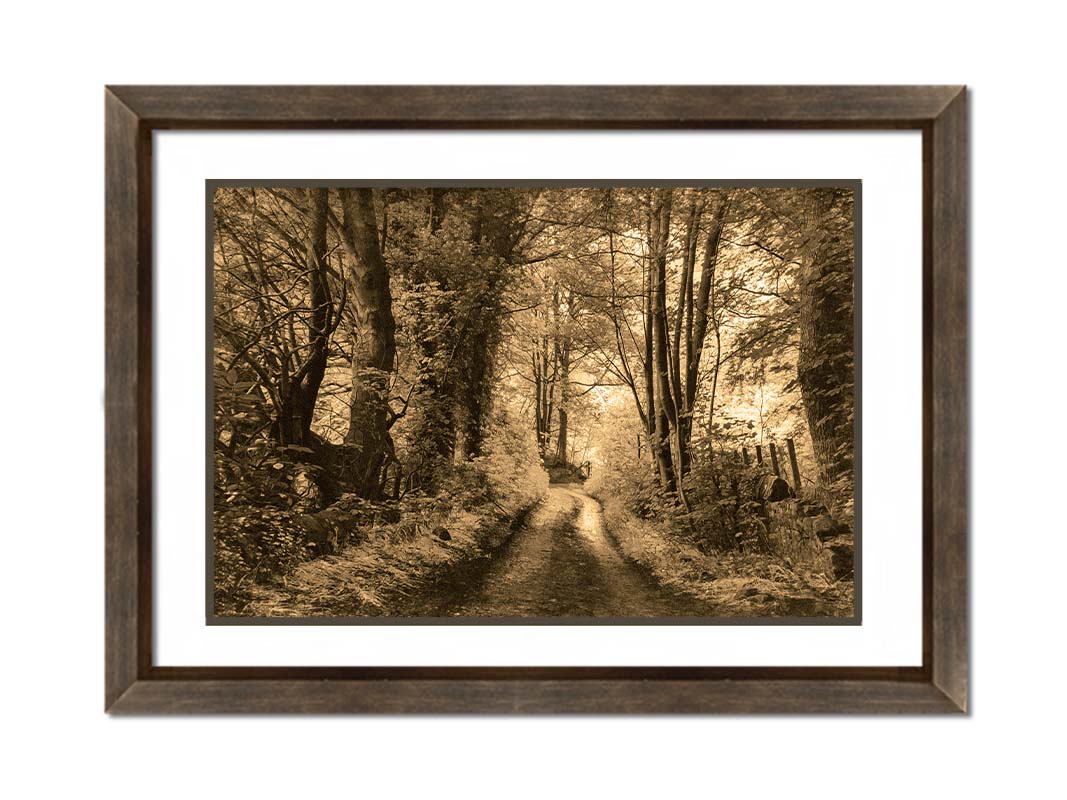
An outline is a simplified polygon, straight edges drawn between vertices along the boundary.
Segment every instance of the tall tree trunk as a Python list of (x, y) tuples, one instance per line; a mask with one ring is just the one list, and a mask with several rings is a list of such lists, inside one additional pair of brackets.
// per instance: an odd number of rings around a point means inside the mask
[(542, 369), (537, 351), (531, 355), (532, 370), (534, 378), (534, 389), (535, 433), (539, 454), (543, 462), (544, 454), (543, 440), (542, 399), (542, 390), (543, 386)]
[[(482, 295), (483, 312), (472, 318), (461, 335), (463, 344), (460, 355), (459, 395), (457, 399), (457, 436), (456, 459), (461, 461), (482, 456), (487, 422), (491, 404), (490, 388), (499, 332), (499, 319), (488, 309), (498, 302), (495, 290), (495, 281), (489, 279)], [(494, 253), (495, 233), (499, 234), (488, 219), (485, 206), (486, 198), (480, 193), (475, 193), (474, 207), (472, 211), (470, 237), (472, 257), (479, 259)]]
[(388, 271), (381, 252), (372, 189), (341, 189), (343, 244), (348, 262), (347, 278), (350, 285), (356, 324), (353, 331), (352, 386), (349, 429), (345, 441), (353, 452), (347, 471), (358, 490), (365, 497), (375, 498), (381, 495), (381, 470), (392, 445), (388, 433), (388, 409), (390, 377), (395, 365), (396, 346), (394, 321)]
[[(607, 188), (604, 195), (604, 209), (606, 213), (606, 229), (608, 233), (610, 289), (608, 311), (612, 324), (621, 377), (630, 390), (642, 431), (637, 436), (636, 456), (639, 464), (642, 458), (641, 438), (650, 438), (650, 416), (654, 413), (646, 394), (646, 404), (642, 404), (635, 375), (631, 368), (623, 333), (623, 326), (630, 332), (629, 323), (621, 321), (625, 313), (620, 309), (617, 292), (617, 283), (614, 210), (612, 189)], [(648, 288), (647, 275), (649, 271), (646, 266), (642, 268), (644, 306), (641, 311), (645, 322), (646, 347), (650, 342), (647, 322), (650, 317), (650, 295)], [(642, 362), (645, 369), (645, 391), (651, 386), (650, 374), (647, 366), (649, 362), (647, 358)]]
[[(407, 477), (409, 487), (418, 487), (430, 494), (435, 491), (439, 480), (451, 467), (454, 455), (456, 435), (454, 394), (455, 390), (453, 370), (450, 364), (442, 362), (442, 343), (432, 336), (423, 336), (418, 339), (419, 364), (417, 381), (412, 393), (411, 405), (415, 408), (409, 415), (412, 433), (412, 467)], [(448, 314), (447, 304), (432, 302), (419, 308), (419, 314), (438, 315)]]
[(556, 376), (557, 365), (555, 350), (552, 350), (552, 366), (550, 372), (549, 361), (549, 336), (543, 335), (539, 339), (538, 346), (533, 355), (533, 361), (535, 376), (535, 389), (536, 431), (539, 455), (543, 463), (548, 456), (552, 429), (553, 399), (552, 393)]
[[(691, 201), (686, 220), (686, 230), (683, 252), (683, 267), (680, 279), (671, 357), (672, 372), (671, 377), (673, 395), (676, 399), (678, 419), (676, 427), (676, 440), (681, 476), (689, 474), (691, 464), (690, 447), (690, 437), (692, 413), (692, 402), (683, 387), (682, 377), (683, 367), (687, 373), (692, 356), (693, 275), (695, 267), (697, 230), (701, 211), (696, 202)], [(685, 361), (682, 360), (682, 330), (686, 331), (686, 342)]]
[(568, 441), (568, 416), (569, 382), (571, 356), (569, 337), (563, 337), (557, 346), (560, 374), (559, 378), (560, 386), (560, 397), (558, 411), (558, 433), (556, 449), (556, 460), (558, 464), (563, 465), (567, 464)]
[[(549, 348), (549, 338), (547, 335), (544, 339), (544, 350), (546, 361), (544, 387), (545, 397), (542, 415), (543, 425), (544, 448), (546, 456), (549, 452), (553, 429), (553, 420), (556, 408), (556, 388), (559, 376), (559, 367), (558, 352), (554, 345)], [(547, 366), (547, 357), (551, 352), (551, 371)]]
[(643, 351), (642, 368), (645, 393), (645, 406), (647, 410), (646, 431), (649, 446), (648, 450), (654, 466), (659, 473), (661, 485), (666, 488), (668, 474), (660, 462), (657, 430), (658, 414), (655, 398), (656, 391), (655, 386), (653, 298), (652, 282), (654, 254), (652, 232), (652, 219), (657, 212), (650, 206), (646, 231), (646, 240), (648, 244), (648, 258), (642, 276), (643, 307), (642, 311), (643, 329)]
[(461, 381), (467, 388), (460, 400), (460, 414), (461, 422), (459, 426), (456, 456), (461, 461), (479, 457), (483, 454), (486, 429), (491, 402), (489, 391), (492, 380), (492, 363), (495, 353), (495, 343), (473, 346), (468, 354)]
[(311, 342), (310, 353), (305, 371), (298, 384), (296, 393), (298, 400), (295, 406), (295, 417), (298, 421), (299, 443), (304, 446), (310, 446), (312, 442), (310, 429), (318, 394), (327, 366), (329, 334), (331, 325), (332, 305), (328, 286), (327, 253), (327, 216), (328, 188), (314, 188), (306, 190), (310, 212), (306, 267), (312, 306), (310, 338)]
[(274, 433), (279, 443), (312, 447), (311, 426), (318, 394), (325, 373), (333, 313), (332, 302), (327, 281), (327, 203), (328, 189), (306, 189), (308, 205), (308, 235), (305, 251), (305, 266), (311, 311), (308, 327), (309, 348), (307, 358), (279, 389), (281, 403)]
[(854, 249), (852, 231), (853, 202), (851, 193), (839, 190), (816, 190), (807, 195), (804, 211), (810, 244), (807, 257), (802, 260), (799, 299), (799, 349), (797, 375), (821, 482), (844, 491), (850, 498), (853, 481), (853, 396), (854, 382), (853, 359), (853, 267)]
[(656, 447), (657, 465), (662, 487), (671, 492), (676, 491), (677, 485), (672, 456), (671, 434), (677, 423), (677, 410), (672, 395), (668, 349), (666, 314), (666, 281), (665, 276), (671, 207), (671, 190), (662, 190), (655, 193), (652, 211), (652, 262), (651, 267), (653, 376), (656, 425), (654, 441)]
[(431, 234), (436, 233), (440, 228), (443, 222), (445, 213), (445, 197), (447, 190), (440, 188), (431, 188), (429, 191), (429, 222), (428, 226)]
[[(436, 491), (440, 478), (451, 469), (456, 444), (455, 369), (449, 354), (453, 339), (453, 326), (440, 322), (454, 317), (448, 274), (439, 268), (413, 270), (416, 283), (432, 285), (433, 291), (419, 293), (414, 302), (416, 326), (423, 334), (416, 337), (419, 359), (416, 381), (412, 391), (411, 410), (408, 416), (411, 427), (411, 443), (406, 461), (409, 466), (406, 478), (408, 488), (418, 488), (431, 495)], [(432, 239), (441, 228), (446, 213), (445, 190), (433, 187), (428, 193), (428, 212), (427, 229)]]
[(491, 261), (491, 272), (482, 293), (480, 307), (469, 328), (461, 334), (464, 344), (462, 377), (465, 385), (459, 398), (461, 424), (458, 432), (457, 457), (463, 459), (482, 456), (492, 404), (491, 387), (494, 376), (497, 349), (501, 333), (501, 292), (506, 283), (521, 231), (522, 190), (478, 195), (473, 212), (470, 239), (474, 257)]
[(705, 241), (700, 280), (695, 296), (690, 345), (688, 349), (684, 392), (689, 415), (685, 418), (683, 436), (688, 443), (691, 439), (694, 412), (698, 387), (699, 370), (703, 355), (709, 322), (715, 334), (716, 350), (711, 397), (709, 401), (709, 413), (708, 430), (711, 431), (711, 420), (721, 358), (721, 338), (715, 304), (715, 282), (719, 248), (729, 201), (724, 197), (716, 204)]

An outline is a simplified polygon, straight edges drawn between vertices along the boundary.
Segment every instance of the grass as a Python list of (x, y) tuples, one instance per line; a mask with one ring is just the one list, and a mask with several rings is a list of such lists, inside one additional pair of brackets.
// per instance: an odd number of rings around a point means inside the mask
[[(338, 555), (327, 556), (302, 563), (292, 572), (274, 584), (255, 586), (253, 598), (241, 615), (263, 617), (403, 616), (400, 611), (408, 599), (416, 596), (460, 566), (481, 558), (501, 545), (509, 536), (517, 519), (522, 519), (532, 506), (528, 505), (505, 509), (490, 504), (473, 510), (424, 513), (400, 523), (375, 526), (361, 544), (347, 547)], [(441, 528), (447, 529), (450, 539), (444, 539), (434, 533)]]
[(831, 581), (820, 575), (795, 570), (771, 554), (733, 552), (705, 553), (672, 532), (663, 523), (638, 518), (625, 509), (620, 501), (608, 498), (603, 501), (606, 526), (626, 557), (647, 570), (664, 586), (695, 597), (714, 608), (717, 615), (725, 617), (851, 616), (853, 612), (853, 585), (851, 581)]

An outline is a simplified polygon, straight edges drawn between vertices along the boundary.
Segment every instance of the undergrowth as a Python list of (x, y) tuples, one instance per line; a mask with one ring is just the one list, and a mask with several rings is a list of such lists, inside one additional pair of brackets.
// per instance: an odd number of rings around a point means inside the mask
[(490, 428), (483, 457), (453, 466), (432, 497), (415, 493), (391, 502), (370, 502), (348, 494), (318, 513), (294, 503), (255, 508), (243, 497), (251, 492), (279, 498), (296, 496), (284, 491), (285, 484), (300, 481), (307, 466), (274, 452), (255, 473), (246, 469), (240, 478), (229, 477), (216, 495), (215, 532), (215, 613), (221, 616), (311, 616), (390, 615), (409, 598), (454, 568), (499, 546), (510, 533), (512, 524), (543, 498), (548, 488), (548, 476), (537, 466), (525, 437), (516, 436), (502, 417)]
[(851, 616), (853, 607), (853, 587), (851, 581), (833, 581), (819, 574), (795, 570), (773, 555), (766, 553), (747, 553), (736, 550), (706, 551), (693, 542), (679, 536), (668, 521), (661, 519), (642, 519), (630, 512), (619, 498), (602, 499), (606, 526), (626, 557), (648, 570), (658, 582), (674, 590), (697, 598), (714, 609), (718, 617)]

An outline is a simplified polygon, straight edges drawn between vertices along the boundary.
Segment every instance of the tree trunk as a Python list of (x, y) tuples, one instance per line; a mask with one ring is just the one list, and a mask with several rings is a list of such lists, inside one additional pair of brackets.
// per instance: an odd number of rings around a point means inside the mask
[(652, 295), (652, 334), (654, 398), (656, 411), (656, 428), (654, 440), (661, 485), (670, 492), (676, 491), (677, 487), (671, 450), (671, 433), (677, 425), (677, 409), (672, 396), (668, 349), (665, 297), (666, 291), (665, 273), (671, 209), (671, 190), (657, 192), (653, 202), (651, 283)]
[(548, 456), (552, 429), (553, 401), (552, 392), (554, 388), (556, 365), (554, 348), (552, 352), (552, 372), (549, 366), (549, 336), (543, 335), (539, 339), (538, 346), (533, 355), (533, 362), (535, 378), (535, 421), (538, 451), (543, 464)]
[(372, 499), (381, 495), (381, 470), (391, 446), (387, 427), (390, 378), (395, 365), (396, 345), (388, 271), (381, 252), (372, 189), (342, 189), (343, 221), (343, 243), (348, 261), (347, 277), (350, 285), (356, 324), (353, 331), (352, 388), (350, 410), (350, 426), (345, 441), (352, 451), (346, 472), (361, 495)]
[(800, 332), (797, 374), (820, 478), (824, 484), (844, 491), (850, 498), (853, 481), (853, 258), (852, 220), (853, 204), (851, 193), (835, 190), (817, 190), (809, 194), (804, 211), (811, 244), (802, 263), (799, 297), (799, 326)]
[(462, 382), (467, 388), (460, 400), (460, 414), (461, 422), (459, 426), (456, 458), (462, 461), (483, 456), (485, 429), (491, 402), (489, 391), (492, 375), (492, 364), (496, 342), (492, 344), (477, 344), (470, 349), (462, 378)]
[[(718, 252), (728, 203), (724, 197), (716, 204), (706, 239), (701, 267), (701, 276), (694, 303), (691, 338), (687, 353), (685, 384), (684, 390), (686, 403), (689, 413), (683, 421), (683, 438), (687, 443), (691, 441), (693, 418), (698, 387), (698, 377), (708, 329), (710, 323), (716, 335), (716, 357), (711, 398), (709, 402), (709, 415), (714, 407), (714, 397), (721, 357), (721, 340), (715, 306), (715, 282)], [(709, 416), (708, 427), (710, 434), (712, 424)]]
[(567, 465), (568, 431), (568, 410), (570, 363), (571, 358), (570, 343), (568, 337), (563, 337), (558, 346), (558, 357), (560, 369), (560, 397), (558, 411), (558, 431), (556, 451), (556, 464)]
[(642, 365), (645, 393), (645, 407), (647, 411), (647, 434), (650, 458), (660, 476), (661, 485), (665, 488), (667, 477), (659, 458), (657, 426), (657, 409), (655, 401), (655, 393), (653, 299), (652, 281), (654, 253), (651, 229), (654, 210), (650, 207), (646, 235), (648, 245), (648, 260), (642, 276), (643, 282), (643, 356)]
[(474, 258), (488, 260), (489, 275), (482, 293), (480, 307), (470, 326), (460, 335), (463, 342), (461, 385), (461, 394), (458, 399), (460, 423), (458, 427), (457, 459), (464, 460), (482, 456), (492, 403), (491, 384), (494, 376), (496, 353), (501, 331), (500, 306), (500, 293), (505, 280), (515, 244), (512, 226), (519, 208), (515, 196), (477, 195), (472, 214), (470, 240)]
[[(692, 401), (684, 390), (682, 379), (683, 365), (687, 374), (692, 355), (693, 295), (693, 275), (695, 268), (696, 242), (701, 210), (695, 201), (691, 201), (687, 216), (683, 255), (683, 267), (680, 279), (671, 357), (672, 376), (672, 390), (678, 406), (677, 413), (676, 439), (679, 458), (679, 468), (682, 476), (688, 475), (691, 466), (690, 439), (692, 412)], [(686, 333), (685, 340), (686, 346), (684, 363), (682, 357), (683, 329)]]
[[(440, 479), (451, 467), (454, 455), (456, 435), (454, 395), (455, 390), (451, 367), (441, 364), (440, 342), (428, 337), (421, 337), (417, 345), (420, 355), (419, 373), (410, 401), (415, 410), (409, 415), (412, 428), (412, 466), (408, 475), (408, 486), (421, 488), (428, 493), (434, 493)], [(430, 314), (447, 314), (446, 309), (432, 307), (421, 312)]]
[(312, 447), (311, 426), (318, 394), (326, 369), (329, 337), (333, 312), (327, 280), (327, 188), (306, 190), (309, 209), (305, 262), (306, 275), (311, 311), (308, 327), (309, 350), (306, 360), (279, 390), (280, 406), (274, 433), (278, 443)]
[[(411, 426), (411, 445), (406, 459), (408, 488), (418, 488), (431, 495), (436, 491), (440, 478), (451, 469), (456, 445), (455, 370), (449, 353), (452, 343), (452, 325), (441, 325), (440, 320), (454, 317), (448, 275), (443, 269), (423, 269), (415, 271), (415, 283), (431, 284), (445, 294), (434, 291), (420, 294), (414, 303), (416, 325), (423, 333), (415, 338), (419, 356), (416, 381), (412, 391), (408, 419)], [(428, 194), (428, 232), (432, 238), (440, 231), (446, 213), (445, 190), (433, 187)]]
[(542, 401), (542, 390), (543, 386), (542, 371), (537, 351), (532, 354), (531, 360), (534, 379), (534, 388), (535, 434), (539, 455), (543, 462), (544, 456), (543, 436)]

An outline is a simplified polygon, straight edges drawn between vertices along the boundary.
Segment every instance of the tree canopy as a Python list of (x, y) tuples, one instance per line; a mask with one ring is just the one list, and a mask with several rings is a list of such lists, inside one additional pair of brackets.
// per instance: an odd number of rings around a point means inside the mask
[(729, 505), (729, 482), (756, 446), (793, 441), (803, 490), (817, 493), (826, 504), (850, 513), (853, 487), (853, 199), (851, 190), (832, 188), (581, 187), (575, 188), (248, 188), (217, 188), (214, 199), (214, 425), (216, 504), (268, 497), (281, 509), (297, 502), (291, 488), (266, 481), (276, 463), (289, 479), (298, 473), (319, 511), (347, 495), (382, 504), (441, 495), (459, 471), (501, 455), (562, 480), (587, 478), (591, 471), (642, 513), (672, 513), (721, 547), (732, 541), (720, 508)]

